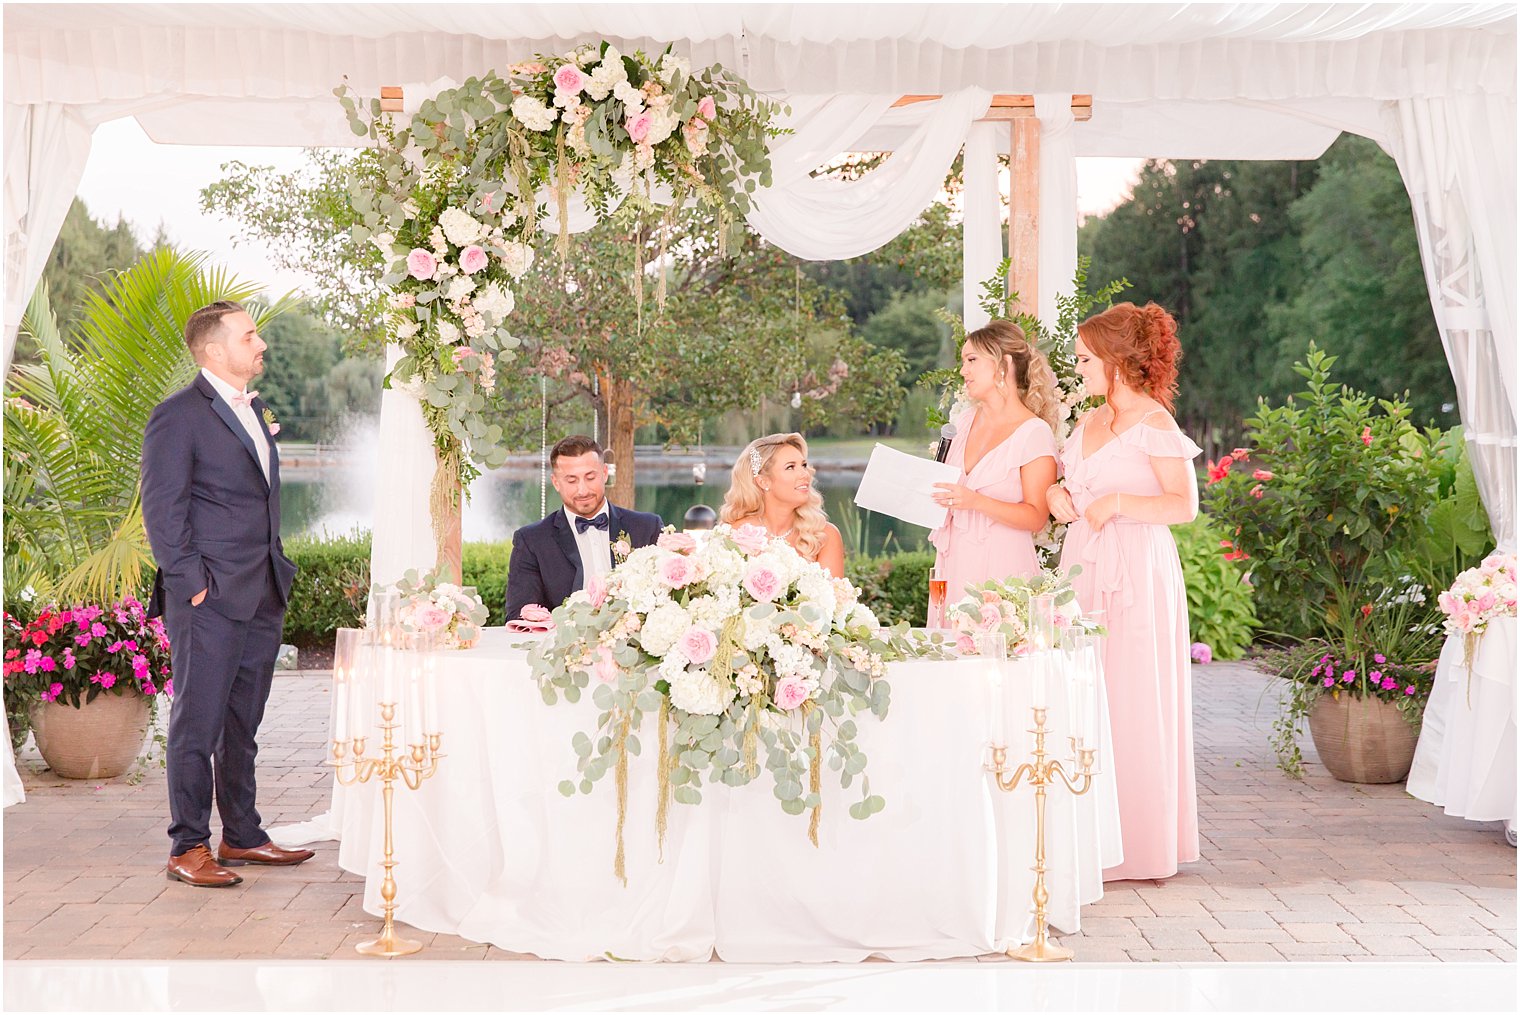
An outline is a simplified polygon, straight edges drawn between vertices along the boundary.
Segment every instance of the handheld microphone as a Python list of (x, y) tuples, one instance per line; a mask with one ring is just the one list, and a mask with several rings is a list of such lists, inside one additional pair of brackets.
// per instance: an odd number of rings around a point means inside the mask
[(953, 439), (957, 433), (957, 427), (952, 423), (945, 423), (940, 430), (940, 439), (935, 457), (936, 462), (942, 463), (946, 461)]

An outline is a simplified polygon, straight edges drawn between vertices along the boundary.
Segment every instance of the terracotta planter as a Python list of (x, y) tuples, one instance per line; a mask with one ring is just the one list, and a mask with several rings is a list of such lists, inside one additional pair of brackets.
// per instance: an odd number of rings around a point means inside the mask
[(150, 710), (148, 699), (141, 694), (104, 692), (77, 708), (62, 702), (38, 703), (32, 706), (30, 714), (38, 749), (51, 770), (61, 777), (73, 779), (110, 779), (124, 774), (142, 750), (149, 724)]
[(1393, 703), (1376, 698), (1356, 698), (1348, 694), (1335, 695), (1325, 694), (1317, 698), (1309, 713), (1310, 732), (1321, 761), (1337, 780), (1354, 783), (1381, 784), (1401, 782), (1409, 774), (1418, 734)]

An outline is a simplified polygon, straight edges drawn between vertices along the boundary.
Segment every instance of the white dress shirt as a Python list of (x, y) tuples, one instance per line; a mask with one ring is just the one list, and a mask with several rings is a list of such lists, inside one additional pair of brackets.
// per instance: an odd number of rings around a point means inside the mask
[(265, 480), (269, 483), (270, 473), (270, 450), (255, 411), (251, 405), (240, 405), (233, 402), (234, 396), (243, 396), (247, 389), (239, 391), (202, 366), (201, 372), (209, 381), (222, 399), (232, 410), (252, 439)]
[[(566, 507), (564, 512), (568, 520), (580, 554), (584, 582), (588, 583), (592, 576), (606, 573), (611, 570), (610, 531), (589, 527), (583, 532), (577, 531), (576, 520), (579, 516)], [(601, 506), (588, 517), (594, 518), (600, 515), (608, 515), (610, 528), (610, 516), (605, 499)]]

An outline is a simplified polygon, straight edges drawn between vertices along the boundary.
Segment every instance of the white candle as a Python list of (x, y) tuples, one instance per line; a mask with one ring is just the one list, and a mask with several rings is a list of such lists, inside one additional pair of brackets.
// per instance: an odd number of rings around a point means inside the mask
[(1085, 747), (1096, 749), (1099, 745), (1098, 740), (1099, 699), (1096, 674), (1090, 670), (1084, 674), (1083, 684), (1084, 688), (1084, 705), (1082, 719), (1082, 736)]
[(387, 645), (382, 647), (379, 651), (383, 682), (381, 702), (394, 705), (397, 701), (395, 684), (396, 680), (396, 666), (395, 651)]
[(1031, 654), (1030, 660), (1033, 668), (1032, 679), (1031, 704), (1035, 708), (1044, 708), (1046, 703), (1046, 688), (1047, 670), (1049, 665), (1048, 652), (1040, 651)]
[(993, 660), (989, 662), (987, 674), (990, 682), (991, 739), (994, 746), (1006, 746), (1006, 739), (1004, 721), (1005, 707), (1002, 666), (1001, 661)]
[(333, 673), (334, 687), (333, 719), (332, 740), (340, 742), (347, 741), (349, 698), (349, 677), (341, 666), (336, 666)]
[(364, 737), (368, 735), (369, 719), (367, 712), (373, 708), (373, 689), (375, 677), (375, 651), (371, 645), (365, 644), (356, 652), (356, 668), (350, 672), (349, 725), (354, 737)]
[(423, 676), (424, 700), (424, 731), (429, 734), (438, 733), (438, 713), (436, 675), (436, 654), (430, 651), (425, 657)]
[(405, 718), (406, 740), (409, 745), (423, 745), (423, 699), (419, 662), (414, 658), (408, 660), (408, 674), (407, 678), (408, 692), (405, 710)]

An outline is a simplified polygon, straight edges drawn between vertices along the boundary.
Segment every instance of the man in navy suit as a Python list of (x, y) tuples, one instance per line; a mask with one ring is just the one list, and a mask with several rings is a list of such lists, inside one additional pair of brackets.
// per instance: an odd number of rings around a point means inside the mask
[(584, 588), (590, 576), (606, 573), (613, 567), (612, 545), (624, 537), (632, 549), (656, 542), (664, 523), (658, 515), (613, 507), (604, 497), (608, 472), (599, 443), (588, 437), (577, 435), (561, 439), (550, 451), (551, 481), (565, 506), (540, 521), (520, 528), (513, 537), (506, 597), (506, 619), (518, 619), (524, 606), (533, 603), (553, 610), (573, 592)]
[[(245, 863), (291, 865), (311, 858), (311, 850), (284, 850), (269, 841), (256, 808), (255, 739), (271, 687), (286, 605), (296, 567), (283, 553), (280, 538), (280, 474), (266, 408), (247, 384), (262, 372), (265, 348), (251, 316), (238, 304), (222, 300), (194, 312), (185, 324), (185, 341), (200, 370), (192, 383), (155, 407), (145, 430), (141, 468), (141, 497), (145, 527), (158, 565), (148, 615), (162, 615), (170, 640), (175, 689), (168, 732), (167, 759), (171, 849), (167, 878), (200, 887), (232, 886), (243, 880), (228, 867)], [(210, 811), (214, 797), (223, 833), (215, 858), (210, 851)]]

